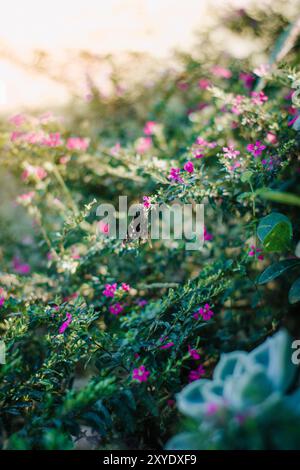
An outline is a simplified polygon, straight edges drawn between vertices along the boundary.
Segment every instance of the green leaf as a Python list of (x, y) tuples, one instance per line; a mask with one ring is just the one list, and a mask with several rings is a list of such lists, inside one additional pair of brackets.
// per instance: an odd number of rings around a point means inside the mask
[(292, 304), (296, 303), (300, 301), (300, 278), (298, 278), (292, 285), (289, 292), (288, 299), (289, 297), (289, 302)]
[(250, 181), (252, 177), (253, 173), (253, 172), (249, 170), (242, 173), (241, 177), (241, 181), (244, 182)]
[(257, 230), (258, 238), (262, 241), (265, 251), (270, 252), (281, 252), (289, 248), (290, 243), (292, 236), (292, 226), (289, 220), (285, 215), (278, 213), (274, 212), (263, 218), (260, 222)]
[(284, 204), (292, 205), (296, 206), (300, 206), (300, 197), (297, 195), (289, 193), (278, 191), (266, 190), (262, 190), (264, 191), (258, 191), (257, 194), (264, 199)]
[(271, 281), (276, 278), (283, 274), (286, 271), (300, 264), (300, 260), (291, 259), (287, 259), (278, 262), (271, 265), (259, 276), (258, 280), (258, 284), (264, 284)]

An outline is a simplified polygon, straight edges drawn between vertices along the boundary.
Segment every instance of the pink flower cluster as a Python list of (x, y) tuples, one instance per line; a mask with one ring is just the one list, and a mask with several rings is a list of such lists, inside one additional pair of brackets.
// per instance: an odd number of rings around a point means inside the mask
[(264, 255), (262, 253), (262, 249), (256, 248), (255, 245), (251, 245), (248, 254), (249, 257), (256, 257), (257, 255), (257, 259), (261, 261), (262, 260), (264, 259)]
[(258, 92), (254, 91), (252, 92), (251, 93), (251, 102), (254, 104), (259, 106), (263, 104), (267, 101), (268, 101), (268, 97), (265, 95), (263, 91)]
[(144, 127), (143, 131), (146, 136), (149, 136), (154, 135), (158, 127), (158, 126), (157, 122), (153, 121), (147, 121)]
[(67, 141), (66, 145), (68, 150), (79, 150), (84, 151), (88, 149), (89, 143), (90, 142), (88, 138), (72, 137), (71, 137), (67, 139)]
[(69, 326), (72, 321), (72, 315), (70, 313), (66, 313), (66, 319), (59, 328), (59, 334), (63, 334), (65, 331)]
[(196, 140), (195, 145), (194, 143), (191, 149), (192, 153), (192, 155), (196, 158), (203, 158), (207, 149), (211, 149), (216, 147), (218, 143), (214, 142), (209, 142), (203, 138), (199, 136)]
[(25, 181), (32, 177), (38, 180), (42, 180), (46, 178), (47, 174), (47, 173), (43, 167), (37, 166), (28, 165), (22, 173), (21, 178), (24, 182)]
[(137, 140), (136, 149), (139, 154), (143, 154), (147, 152), (152, 146), (152, 138), (150, 137), (142, 137)]
[(124, 309), (124, 308), (121, 304), (117, 302), (116, 304), (112, 305), (109, 306), (109, 312), (114, 315), (117, 315), (121, 313)]
[(198, 380), (205, 374), (205, 370), (203, 366), (203, 365), (200, 364), (195, 370), (191, 370), (189, 373), (189, 381), (192, 382)]
[(221, 78), (230, 79), (232, 76), (232, 72), (228, 69), (219, 65), (213, 65), (215, 66), (211, 67), (211, 73), (215, 76)]
[(261, 156), (262, 153), (266, 148), (265, 144), (264, 146), (259, 140), (252, 144), (248, 144), (247, 146), (247, 150), (255, 157), (257, 157)]
[(138, 368), (134, 368), (132, 376), (133, 380), (136, 380), (141, 383), (147, 381), (149, 376), (150, 376), (150, 371), (147, 370), (144, 365), (142, 365)]
[(15, 256), (12, 261), (12, 265), (15, 272), (22, 275), (26, 275), (30, 273), (31, 269), (30, 265), (26, 263), (22, 263), (20, 259), (20, 258)]
[(210, 305), (207, 303), (203, 306), (205, 307), (200, 307), (193, 315), (193, 316), (197, 321), (201, 316), (204, 321), (210, 320), (214, 315), (214, 313), (211, 309)]

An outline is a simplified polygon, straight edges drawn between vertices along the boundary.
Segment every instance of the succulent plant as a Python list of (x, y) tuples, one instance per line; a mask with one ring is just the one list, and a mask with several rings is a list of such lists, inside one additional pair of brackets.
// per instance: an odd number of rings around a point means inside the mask
[(186, 416), (192, 419), (189, 432), (179, 434), (170, 440), (167, 449), (187, 449), (191, 450), (200, 449), (286, 449), (299, 448), (300, 442), (300, 430), (299, 426), (300, 412), (300, 390), (297, 383), (297, 365), (292, 362), (291, 338), (285, 330), (281, 330), (249, 353), (240, 351), (223, 354), (215, 369), (212, 380), (202, 379), (187, 385), (177, 397), (178, 409)]

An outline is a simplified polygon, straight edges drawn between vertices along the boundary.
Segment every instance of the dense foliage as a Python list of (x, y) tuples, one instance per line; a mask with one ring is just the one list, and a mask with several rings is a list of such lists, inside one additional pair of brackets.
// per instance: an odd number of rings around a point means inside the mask
[[(259, 38), (259, 58), (256, 51), (237, 61), (233, 54), (218, 47), (210, 33), (200, 34), (200, 44), (191, 54), (177, 53), (177, 65), (131, 87), (115, 72), (111, 79), (115, 92), (104, 97), (91, 81), (88, 102), (75, 102), (62, 120), (50, 114), (18, 115), (1, 122), (0, 134), (2, 179), (1, 238), (0, 332), (7, 358), (0, 367), (0, 443), (4, 449), (69, 449), (82, 446), (97, 448), (161, 448), (180, 428), (175, 396), (192, 380), (210, 378), (222, 352), (253, 349), (284, 324), (295, 337), (300, 330), (296, 314), (300, 297), (299, 268), (299, 178), (298, 95), (300, 87), (298, 24), (288, 25), (300, 5), (293, 1), (289, 18), (276, 1), (269, 12), (257, 8), (232, 13), (219, 22), (238, 38)], [(186, 202), (205, 203), (204, 249), (199, 251), (186, 251), (184, 240), (116, 240), (109, 237), (109, 227), (102, 224), (96, 214), (97, 204), (107, 202), (118, 206), (118, 195), (127, 195), (131, 202), (142, 202), (148, 212), (154, 203)], [(270, 65), (258, 66), (270, 56)]]

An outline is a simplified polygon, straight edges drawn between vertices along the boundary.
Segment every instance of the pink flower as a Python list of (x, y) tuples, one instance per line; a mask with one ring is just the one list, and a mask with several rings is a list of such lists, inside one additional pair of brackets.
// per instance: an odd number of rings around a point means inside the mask
[(137, 142), (136, 149), (138, 153), (142, 154), (146, 152), (151, 148), (152, 144), (152, 138), (150, 137), (140, 137)]
[(270, 66), (269, 64), (261, 64), (260, 66), (254, 69), (254, 72), (257, 76), (262, 77), (266, 76), (269, 72), (271, 67)]
[(5, 299), (2, 295), (0, 298), (0, 308), (3, 307), (3, 306), (5, 302)]
[(143, 307), (147, 305), (148, 303), (149, 302), (145, 299), (139, 299), (138, 301), (137, 299), (137, 304), (139, 307)]
[(98, 223), (98, 227), (100, 231), (100, 232), (106, 235), (110, 233), (109, 232), (110, 228), (108, 223), (103, 223), (105, 222), (101, 221)]
[(277, 138), (276, 134), (272, 132), (268, 132), (266, 136), (266, 140), (270, 143), (272, 144), (276, 144), (277, 142)]
[(17, 198), (17, 202), (30, 203), (31, 203), (33, 198), (34, 198), (35, 194), (35, 192), (33, 191), (29, 191), (31, 192), (20, 194)]
[(153, 121), (147, 121), (145, 125), (143, 131), (145, 135), (150, 136), (154, 134), (157, 128), (157, 122)]
[(31, 269), (30, 265), (25, 263), (22, 263), (18, 257), (14, 257), (12, 262), (13, 268), (17, 273), (22, 275), (26, 275), (30, 273)]
[(123, 283), (122, 282), (121, 287), (123, 290), (123, 291), (128, 292), (130, 289), (130, 285), (125, 283)]
[(71, 137), (69, 138), (68, 138), (66, 146), (67, 146), (68, 150), (79, 150), (83, 151), (87, 150), (87, 149), (89, 145), (89, 139), (87, 138), (75, 137)]
[(114, 315), (118, 315), (120, 313), (124, 310), (124, 308), (120, 303), (116, 303), (116, 304), (109, 306), (109, 312)]
[(219, 65), (214, 65), (211, 69), (212, 74), (218, 77), (227, 79), (231, 78), (232, 74), (232, 73), (230, 70)]
[(203, 78), (198, 81), (198, 87), (203, 90), (207, 89), (210, 85), (211, 84), (209, 80), (205, 78)]
[(264, 259), (264, 255), (262, 253), (262, 249), (256, 248), (255, 245), (251, 245), (250, 250), (248, 253), (248, 256), (251, 257), (256, 257), (254, 256), (258, 255), (257, 258), (258, 260), (262, 260)]
[(70, 160), (70, 156), (65, 155), (61, 157), (60, 156), (59, 163), (64, 165), (68, 163)]
[(117, 142), (112, 148), (111, 146), (110, 153), (114, 156), (118, 155), (121, 149), (121, 146), (119, 142)]
[(72, 321), (72, 315), (70, 313), (66, 313), (66, 318), (67, 318), (62, 324), (59, 328), (59, 334), (63, 334), (65, 331), (69, 326)]
[(213, 239), (213, 235), (207, 231), (206, 227), (204, 227), (204, 232), (203, 237), (204, 235), (204, 241), (211, 241)]
[(249, 144), (247, 145), (247, 149), (254, 157), (258, 157), (261, 156), (262, 152), (262, 151), (266, 149), (266, 146), (261, 143), (260, 141), (256, 141), (255, 144)]
[(105, 288), (103, 292), (103, 294), (105, 297), (109, 297), (113, 298), (115, 294), (117, 287), (117, 283), (113, 283), (115, 284), (105, 284)]
[(19, 127), (23, 125), (26, 121), (27, 120), (26, 116), (25, 116), (21, 114), (18, 114), (11, 117), (10, 116), (9, 122), (17, 127)]
[(171, 168), (170, 173), (168, 177), (168, 179), (173, 180), (173, 181), (182, 183), (184, 182), (181, 176), (180, 175), (180, 168), (173, 168), (175, 167)]
[(206, 303), (204, 306), (204, 307), (199, 308), (197, 312), (195, 312), (193, 316), (195, 319), (199, 319), (200, 315), (202, 318), (202, 319), (206, 321), (211, 319), (214, 315), (214, 313), (211, 309), (210, 305)]
[(146, 370), (145, 366), (143, 365), (140, 366), (140, 367), (133, 370), (132, 378), (135, 380), (139, 381), (140, 383), (145, 382), (147, 381), (150, 374), (150, 371)]
[(47, 177), (47, 172), (45, 171), (43, 167), (37, 166), (39, 167), (33, 167), (35, 166), (28, 165), (26, 169), (23, 172), (21, 176), (21, 179), (25, 181), (31, 177), (33, 177), (37, 179), (38, 180), (42, 180)]
[(195, 381), (200, 379), (205, 373), (204, 367), (200, 364), (197, 368), (198, 369), (190, 371), (189, 376), (189, 382)]
[(253, 104), (257, 105), (261, 105), (265, 102), (268, 101), (268, 97), (265, 95), (263, 91), (257, 92), (253, 91), (252, 93), (251, 91), (251, 100)]
[(148, 196), (143, 196), (143, 206), (147, 209), (149, 209), (151, 206), (151, 198)]
[[(174, 347), (174, 342), (170, 341), (168, 342), (167, 342), (161, 346), (160, 347), (161, 350), (165, 350), (171, 348), (173, 345)], [(158, 340), (161, 342), (164, 342), (165, 341), (169, 338), (165, 336), (166, 337), (162, 337)]]
[(216, 403), (210, 402), (212, 403), (208, 403), (206, 407), (206, 415), (209, 416), (213, 416), (218, 411), (219, 407)]
[(188, 350), (189, 354), (194, 360), (198, 360), (200, 359), (200, 355), (197, 350), (190, 347), (190, 345), (188, 345)]
[(61, 146), (63, 142), (62, 141), (60, 135), (60, 133), (56, 132), (58, 133), (50, 133), (48, 136), (44, 137), (41, 143), (42, 143), (42, 145), (53, 148), (56, 147)]
[(192, 162), (190, 161), (189, 161), (185, 163), (183, 168), (185, 168), (183, 169), (189, 173), (193, 173), (194, 171), (194, 166)]
[(231, 112), (237, 115), (240, 115), (242, 112), (241, 105), (243, 104), (245, 97), (242, 95), (238, 95), (234, 98), (232, 108), (231, 107)]
[(177, 87), (181, 90), (184, 91), (188, 90), (189, 86), (189, 84), (187, 82), (181, 81), (177, 83)]
[(239, 154), (240, 156), (240, 151), (234, 149), (234, 145), (230, 145), (227, 147), (223, 147), (224, 157), (231, 159), (235, 159)]
[(240, 79), (243, 83), (246, 89), (251, 89), (254, 81), (255, 81), (255, 77), (250, 73), (241, 72), (239, 76)]

